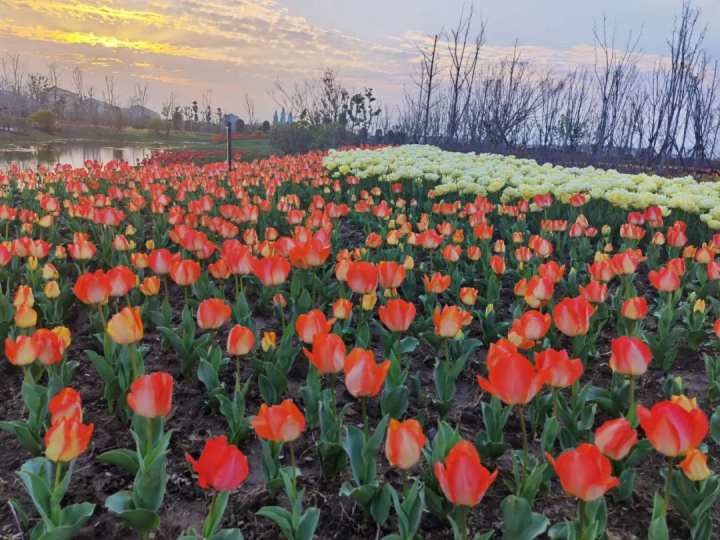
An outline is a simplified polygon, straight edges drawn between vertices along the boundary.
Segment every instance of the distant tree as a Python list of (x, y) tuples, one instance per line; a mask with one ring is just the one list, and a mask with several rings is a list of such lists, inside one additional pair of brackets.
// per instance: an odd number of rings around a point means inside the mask
[(192, 111), (193, 117), (192, 117), (194, 122), (198, 122), (199, 118), (198, 113), (199, 109), (197, 100), (193, 100), (192, 103)]
[(267, 120), (262, 123), (262, 130), (263, 132), (267, 132), (270, 131), (270, 122), (267, 121)]
[(246, 127), (245, 123), (243, 119), (238, 119), (235, 124), (235, 130), (237, 133), (241, 133), (245, 131), (245, 127)]
[(56, 128), (57, 115), (53, 112), (49, 110), (40, 110), (33, 113), (30, 117), (31, 122), (43, 131), (47, 132), (51, 132)]
[(273, 113), (273, 118), (272, 123), (273, 125), (277, 125), (279, 121), (278, 118), (278, 114), (276, 109)]

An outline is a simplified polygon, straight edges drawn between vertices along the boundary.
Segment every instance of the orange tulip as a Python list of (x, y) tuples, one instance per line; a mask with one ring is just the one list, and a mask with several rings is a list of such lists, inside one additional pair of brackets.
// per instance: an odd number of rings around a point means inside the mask
[(480, 502), (498, 474), (497, 470), (491, 474), (481, 463), (480, 457), (474, 445), (466, 440), (460, 440), (450, 451), (445, 458), (444, 462), (436, 462), (433, 467), (435, 476), (443, 492), (448, 500), (455, 505), (473, 507)]
[(74, 287), (74, 293), (79, 300), (86, 304), (104, 304), (107, 300), (111, 292), (111, 287), (106, 275), (101, 269), (93, 273), (83, 273), (77, 280)]
[(44, 442), (46, 449), (45, 454), (48, 459), (56, 463), (61, 462), (67, 462), (71, 461), (84, 452), (88, 446), (94, 430), (94, 424), (87, 425), (76, 419), (70, 419), (64, 418), (53, 424), (46, 433), (44, 438)]
[(234, 356), (241, 356), (245, 355), (251, 351), (255, 342), (255, 336), (251, 329), (240, 325), (235, 325), (230, 331), (228, 335), (226, 348), (229, 355)]
[(184, 286), (189, 286), (195, 283), (199, 278), (201, 271), (200, 265), (195, 260), (185, 259), (175, 262), (170, 269), (170, 277), (177, 285)]
[(613, 340), (611, 345), (612, 353), (609, 362), (611, 369), (615, 372), (623, 375), (636, 376), (644, 374), (647, 370), (652, 359), (652, 355), (650, 349), (646, 343), (636, 337), (623, 336)]
[(312, 344), (314, 336), (319, 333), (329, 333), (335, 320), (327, 320), (323, 312), (318, 309), (314, 309), (306, 313), (298, 316), (295, 325), (295, 329), (298, 336), (301, 341), (307, 344)]
[(232, 313), (230, 306), (222, 300), (218, 298), (211, 298), (202, 301), (199, 305), (197, 311), (197, 320), (198, 326), (202, 329), (218, 329), (228, 321)]
[(576, 448), (565, 451), (555, 460), (550, 454), (546, 454), (547, 459), (553, 467), (560, 480), (562, 487), (567, 493), (587, 502), (595, 500), (601, 497), (608, 491), (619, 485), (619, 479), (612, 476), (612, 466), (610, 462), (600, 451), (597, 446), (585, 443)]
[(536, 309), (544, 305), (553, 297), (554, 289), (554, 282), (548, 278), (539, 276), (533, 276), (526, 284), (524, 293), (523, 294), (525, 301), (529, 306)]
[(695, 407), (688, 410), (679, 404), (671, 401), (662, 401), (657, 403), (649, 410), (641, 405), (637, 405), (637, 412), (640, 424), (653, 447), (660, 453), (670, 457), (683, 456), (689, 451), (698, 447), (707, 434), (709, 427), (708, 419), (703, 411)]
[(143, 295), (148, 296), (154, 296), (158, 294), (160, 289), (160, 279), (155, 276), (149, 276), (144, 279), (139, 288)]
[(13, 306), (17, 308), (23, 305), (27, 305), (29, 307), (33, 307), (35, 301), (33, 292), (32, 288), (26, 285), (20, 285), (17, 289), (13, 301)]
[(500, 275), (504, 273), (506, 269), (505, 261), (503, 257), (497, 255), (493, 255), (490, 260), (490, 266), (492, 270), (495, 274)]
[(127, 403), (134, 413), (140, 416), (148, 418), (164, 417), (169, 413), (172, 405), (173, 379), (169, 373), (161, 372), (156, 372), (151, 374), (140, 376), (133, 381), (130, 391), (127, 396)]
[(526, 357), (519, 353), (509, 353), (488, 365), (488, 378), (477, 375), (477, 382), (482, 389), (501, 400), (508, 405), (525, 404), (529, 403), (549, 379), (549, 373), (545, 371), (538, 371)]
[(186, 454), (186, 460), (191, 464), (193, 469), (198, 475), (198, 485), (204, 489), (212, 488), (218, 491), (232, 491), (238, 488), (246, 479), (249, 474), (248, 458), (235, 446), (229, 443), (225, 435), (208, 439), (198, 460), (194, 459), (191, 455)]
[(111, 317), (107, 324), (107, 331), (112, 340), (116, 343), (121, 344), (129, 344), (138, 342), (143, 338), (144, 330), (140, 307), (126, 307)]
[(4, 342), (4, 348), (5, 354), (11, 364), (18, 366), (24, 366), (32, 364), (37, 358), (36, 348), (30, 336), (20, 335), (16, 339), (6, 338)]
[(720, 319), (717, 319), (714, 323), (713, 327), (715, 335), (720, 339)]
[(331, 253), (332, 249), (331, 245), (313, 237), (306, 242), (297, 244), (289, 251), (289, 259), (293, 266), (304, 269), (318, 267), (325, 263)]
[(254, 262), (252, 267), (253, 273), (260, 281), (264, 286), (268, 287), (281, 285), (286, 281), (291, 269), (291, 265), (285, 258), (278, 256), (268, 256)]
[(261, 405), (258, 415), (252, 418), (251, 424), (257, 436), (262, 439), (277, 442), (291, 442), (298, 438), (305, 429), (306, 423), (304, 415), (291, 399), (286, 399), (279, 405), (269, 406), (265, 404)]
[(405, 470), (411, 468), (420, 460), (422, 450), (426, 442), (426, 438), (419, 422), (414, 419), (409, 419), (401, 422), (395, 419), (390, 419), (388, 426), (385, 444), (385, 454), (388, 462), (394, 467)]
[(53, 425), (64, 419), (74, 419), (82, 423), (82, 417), (81, 396), (76, 390), (66, 387), (59, 391), (50, 401), (48, 405), (48, 411), (51, 416), (51, 424)]
[(701, 481), (707, 479), (712, 475), (712, 471), (707, 467), (707, 456), (699, 450), (695, 449), (689, 451), (684, 459), (678, 466), (689, 480), (694, 481)]
[(433, 320), (435, 328), (435, 334), (441, 337), (449, 338), (453, 338), (457, 337), (464, 327), (470, 324), (473, 318), (471, 314), (455, 306), (444, 306), (441, 311), (440, 306), (436, 306), (433, 316)]
[(584, 371), (583, 362), (578, 358), (570, 359), (567, 350), (563, 350), (547, 349), (535, 354), (535, 360), (536, 368), (547, 373), (547, 384), (556, 388), (565, 388), (570, 386), (576, 382), (582, 375)]
[(553, 310), (553, 318), (556, 326), (560, 332), (570, 337), (574, 337), (587, 334), (589, 329), (590, 317), (594, 313), (594, 309), (586, 298), (581, 296), (573, 298), (566, 298), (556, 304)]
[(318, 332), (314, 336), (312, 342), (312, 352), (304, 348), (303, 351), (308, 360), (312, 363), (321, 375), (338, 373), (343, 370), (345, 359), (346, 347), (341, 337), (335, 334)]
[(443, 275), (437, 272), (428, 277), (426, 274), (422, 277), (426, 292), (435, 294), (439, 294), (448, 289), (451, 284), (452, 280), (451, 276), (447, 275)]
[(375, 291), (378, 283), (378, 270), (374, 264), (367, 262), (361, 261), (359, 262), (353, 262), (349, 264), (346, 278), (348, 286), (353, 292), (360, 294), (367, 294)]
[(476, 288), (468, 287), (464, 287), (459, 290), (459, 297), (462, 303), (468, 306), (474, 306), (477, 301), (478, 296), (479, 292)]
[(345, 320), (349, 318), (352, 312), (352, 303), (349, 299), (340, 299), (336, 300), (332, 307), (333, 317), (340, 320)]
[(345, 384), (350, 394), (357, 398), (360, 397), (373, 397), (379, 393), (385, 380), (388, 371), (390, 367), (390, 361), (386, 360), (380, 364), (376, 364), (375, 360), (375, 356), (372, 351), (359, 348), (354, 348), (347, 356), (344, 364)]
[(386, 305), (380, 307), (378, 310), (379, 317), (382, 323), (392, 332), (406, 332), (414, 320), (416, 315), (416, 308), (414, 304), (400, 299), (389, 300)]
[(16, 308), (14, 316), (14, 323), (17, 328), (32, 328), (36, 326), (38, 314), (33, 308), (26, 304), (23, 304)]
[(395, 289), (401, 286), (406, 276), (406, 271), (404, 267), (396, 262), (392, 261), (383, 261), (378, 264), (378, 270), (379, 284), (382, 289)]
[(595, 430), (595, 444), (604, 455), (616, 461), (619, 461), (626, 457), (638, 441), (637, 432), (626, 418), (616, 418), (618, 419), (608, 420)]

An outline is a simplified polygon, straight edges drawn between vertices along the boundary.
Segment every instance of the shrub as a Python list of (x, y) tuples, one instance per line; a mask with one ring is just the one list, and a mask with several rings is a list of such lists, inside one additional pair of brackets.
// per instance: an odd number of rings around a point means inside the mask
[(31, 122), (42, 131), (50, 132), (54, 130), (56, 126), (57, 119), (57, 115), (53, 112), (48, 110), (39, 110), (32, 114), (30, 117)]
[(300, 153), (318, 149), (326, 149), (345, 145), (356, 142), (357, 136), (339, 124), (326, 124), (314, 126), (310, 126), (297, 123), (273, 126), (270, 136), (271, 143), (285, 153)]

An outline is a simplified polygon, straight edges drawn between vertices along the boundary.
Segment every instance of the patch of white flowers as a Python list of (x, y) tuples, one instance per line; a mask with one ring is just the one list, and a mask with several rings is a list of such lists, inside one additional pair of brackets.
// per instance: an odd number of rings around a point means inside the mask
[(519, 198), (529, 199), (536, 195), (550, 193), (565, 203), (573, 193), (583, 192), (591, 198), (604, 199), (623, 209), (642, 209), (658, 204), (665, 212), (674, 207), (697, 215), (712, 229), (720, 229), (720, 182), (698, 182), (690, 176), (671, 179), (649, 174), (626, 174), (613, 170), (597, 169), (593, 167), (571, 168), (548, 164), (540, 165), (533, 160), (501, 155), (448, 152), (429, 145), (406, 145), (375, 150), (331, 151), (324, 161), (324, 166), (333, 176), (353, 175), (363, 179), (375, 178), (391, 182), (407, 180), (432, 183), (434, 191), (439, 196), (451, 193), (482, 195), (500, 192), (502, 202), (509, 202)]

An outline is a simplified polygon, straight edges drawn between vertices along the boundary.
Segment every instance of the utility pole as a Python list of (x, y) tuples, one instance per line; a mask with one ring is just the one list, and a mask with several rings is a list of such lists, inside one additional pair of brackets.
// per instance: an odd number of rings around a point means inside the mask
[(226, 128), (227, 150), (227, 168), (228, 172), (232, 171), (232, 130), (230, 121), (226, 121)]

